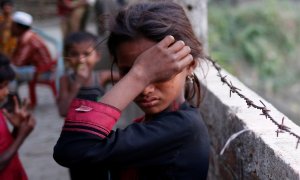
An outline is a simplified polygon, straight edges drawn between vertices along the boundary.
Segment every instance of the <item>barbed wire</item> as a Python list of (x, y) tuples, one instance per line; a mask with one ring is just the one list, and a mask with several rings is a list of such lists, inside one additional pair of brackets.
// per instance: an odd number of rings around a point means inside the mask
[(270, 111), (262, 101), (260, 99), (260, 103), (263, 105), (258, 105), (253, 102), (255, 101), (253, 101), (241, 93), (241, 89), (238, 88), (233, 85), (232, 82), (227, 80), (227, 76), (226, 75), (224, 76), (221, 72), (222, 68), (217, 64), (217, 62), (210, 57), (206, 57), (207, 60), (212, 63), (213, 67), (217, 70), (218, 76), (223, 84), (225, 84), (230, 88), (230, 92), (229, 96), (232, 97), (230, 96), (234, 93), (238, 95), (241, 98), (245, 100), (247, 105), (248, 105), (248, 108), (252, 107), (261, 110), (262, 113), (259, 115), (265, 116), (265, 118), (271, 120), (271, 122), (275, 124), (278, 128), (275, 132), (277, 133), (277, 138), (279, 135), (279, 133), (283, 133), (286, 132), (293, 136), (297, 138), (296, 146), (296, 150), (297, 149), (300, 143), (300, 136), (293, 132), (290, 128), (285, 125), (284, 124), (284, 117), (282, 118), (281, 123), (279, 123), (270, 115)]

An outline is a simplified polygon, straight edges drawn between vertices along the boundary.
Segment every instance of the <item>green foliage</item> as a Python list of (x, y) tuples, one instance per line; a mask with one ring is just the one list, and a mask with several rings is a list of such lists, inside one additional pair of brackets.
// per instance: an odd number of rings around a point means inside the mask
[[(299, 48), (300, 32), (300, 13), (298, 9), (292, 7), (298, 6), (280, 2), (281, 1), (265, 1), (256, 3), (247, 3), (237, 6), (214, 4), (208, 4), (209, 40), (209, 45), (211, 56), (219, 62), (225, 69), (238, 76), (239, 68), (242, 60), (249, 67), (257, 72), (259, 80), (265, 81), (267, 80), (272, 82), (275, 89), (280, 87), (279, 83), (286, 85), (287, 81), (295, 82), (289, 75), (285, 76), (286, 72), (283, 67), (287, 67), (294, 64), (293, 59)], [(279, 81), (273, 80), (277, 78), (281, 79)]]

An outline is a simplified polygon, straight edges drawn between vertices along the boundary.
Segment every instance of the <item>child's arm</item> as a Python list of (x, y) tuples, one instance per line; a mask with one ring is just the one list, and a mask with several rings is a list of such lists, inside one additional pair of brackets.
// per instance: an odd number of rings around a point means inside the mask
[(57, 100), (57, 104), (59, 113), (62, 117), (66, 116), (67, 112), (72, 100), (75, 98), (79, 91), (81, 87), (87, 84), (88, 84), (91, 79), (91, 72), (92, 72), (88, 67), (87, 65), (81, 64), (77, 69), (75, 75), (75, 79), (70, 84), (70, 79), (71, 78), (66, 75), (62, 76), (60, 79), (60, 85), (59, 94)]
[(5, 151), (1, 154), (0, 155), (0, 172), (3, 168), (7, 167), (6, 166), (14, 156), (17, 152), (20, 147), (24, 141), (31, 132), (33, 129), (35, 125), (35, 120), (32, 115), (26, 118), (28, 119), (24, 119), (24, 120), (17, 129), (16, 132), (16, 136), (13, 142), (6, 151)]
[(99, 77), (100, 85), (104, 87), (105, 86), (109, 83), (116, 82), (120, 80), (120, 76), (118, 72), (114, 71), (111, 72), (110, 70), (103, 70), (99, 73)]
[(67, 111), (71, 102), (78, 92), (81, 87), (81, 83), (77, 82), (76, 81), (69, 86), (69, 81), (67, 76), (64, 76), (60, 78), (59, 95), (58, 93), (57, 104), (58, 110), (60, 115), (63, 117), (67, 114)]
[(3, 110), (3, 112), (5, 116), (14, 127), (13, 131), (14, 135), (13, 134), (14, 139), (13, 143), (7, 148), (8, 149), (1, 154), (0, 155), (0, 172), (7, 165), (17, 152), (20, 147), (24, 141), (31, 132), (33, 129), (35, 125), (35, 120), (34, 118), (27, 110), (29, 103), (24, 103), (26, 104), (20, 107), (19, 106), (16, 96), (15, 98), (14, 96), (15, 106), (14, 111), (13, 113), (9, 113), (5, 110)]

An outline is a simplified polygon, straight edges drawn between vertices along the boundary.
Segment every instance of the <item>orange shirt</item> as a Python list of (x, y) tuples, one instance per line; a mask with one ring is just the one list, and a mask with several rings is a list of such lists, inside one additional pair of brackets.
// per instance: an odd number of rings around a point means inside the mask
[(16, 46), (17, 39), (11, 35), (11, 30), (12, 20), (10, 16), (9, 18), (2, 16), (4, 15), (0, 15), (0, 52), (9, 57), (11, 56)]

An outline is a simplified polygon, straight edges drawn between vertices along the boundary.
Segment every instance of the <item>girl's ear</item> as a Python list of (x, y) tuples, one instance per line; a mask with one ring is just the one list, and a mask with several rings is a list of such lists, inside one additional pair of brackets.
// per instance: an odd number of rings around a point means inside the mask
[(198, 61), (194, 59), (192, 63), (189, 65), (188, 70), (188, 74), (191, 75), (194, 71), (197, 66), (198, 62)]

